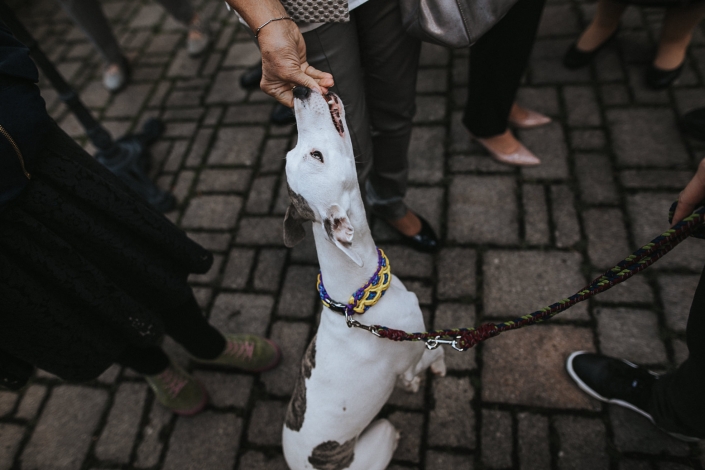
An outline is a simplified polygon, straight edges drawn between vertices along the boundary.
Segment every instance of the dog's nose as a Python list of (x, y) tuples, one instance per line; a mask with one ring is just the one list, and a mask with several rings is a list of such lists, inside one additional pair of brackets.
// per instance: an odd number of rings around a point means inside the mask
[(294, 97), (302, 100), (308, 98), (311, 92), (310, 88), (301, 86), (296, 86), (293, 90)]

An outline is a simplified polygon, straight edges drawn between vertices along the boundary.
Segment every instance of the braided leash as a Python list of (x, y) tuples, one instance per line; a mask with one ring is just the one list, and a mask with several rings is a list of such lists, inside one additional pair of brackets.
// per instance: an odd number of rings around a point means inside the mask
[[(396, 341), (425, 341), (427, 349), (434, 349), (443, 344), (451, 345), (455, 350), (465, 351), (487, 339), (496, 336), (505, 331), (517, 329), (547, 320), (578, 303), (588, 299), (626, 280), (648, 267), (670, 251), (681, 242), (692, 235), (699, 238), (705, 238), (705, 207), (700, 207), (689, 216), (630, 255), (590, 283), (588, 286), (571, 296), (542, 309), (503, 323), (486, 323), (476, 328), (441, 329), (424, 332), (411, 333), (386, 327), (381, 325), (363, 325), (356, 321), (348, 321), (348, 325), (366, 329), (377, 336)], [(675, 202), (670, 211), (670, 222), (676, 205)]]

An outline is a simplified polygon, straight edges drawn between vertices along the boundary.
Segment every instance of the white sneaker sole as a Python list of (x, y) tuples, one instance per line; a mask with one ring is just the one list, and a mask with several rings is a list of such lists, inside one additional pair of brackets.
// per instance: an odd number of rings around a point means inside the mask
[[(626, 401), (615, 399), (610, 399), (602, 396), (595, 391), (582, 381), (573, 368), (572, 363), (574, 358), (580, 355), (587, 353), (587, 351), (575, 351), (566, 359), (566, 369), (571, 378), (575, 381), (579, 388), (594, 398), (600, 401), (624, 407), (638, 413), (646, 418), (659, 429), (673, 437), (682, 441), (691, 443), (700, 441), (701, 439), (672, 432), (671, 432), (657, 426), (650, 414)], [(619, 359), (623, 362), (631, 367), (638, 368), (637, 365), (623, 359)], [(657, 375), (650, 371), (646, 371), (655, 376)]]

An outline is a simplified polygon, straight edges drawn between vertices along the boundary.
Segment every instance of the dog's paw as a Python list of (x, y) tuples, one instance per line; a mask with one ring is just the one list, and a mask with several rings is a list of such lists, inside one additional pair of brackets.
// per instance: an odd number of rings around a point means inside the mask
[(411, 393), (416, 393), (420, 389), (421, 379), (418, 375), (409, 380), (402, 380), (402, 386), (405, 391)]
[(430, 368), (433, 374), (437, 376), (444, 377), (446, 376), (446, 367), (445, 363), (443, 359), (440, 360), (435, 362), (436, 363), (431, 364)]

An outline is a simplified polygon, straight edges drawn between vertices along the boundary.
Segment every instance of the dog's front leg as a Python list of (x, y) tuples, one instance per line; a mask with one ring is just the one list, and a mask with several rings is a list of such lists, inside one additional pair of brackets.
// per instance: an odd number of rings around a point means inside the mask
[(420, 360), (415, 364), (408, 368), (399, 378), (398, 385), (406, 391), (412, 393), (416, 393), (419, 389), (421, 380), (419, 374), (429, 367), (434, 374), (442, 377), (446, 375), (446, 366), (444, 360), (444, 351), (441, 347), (431, 350), (426, 349)]

